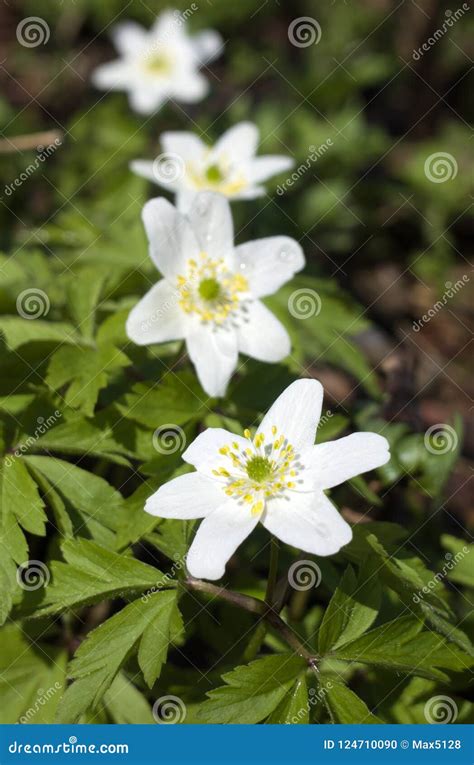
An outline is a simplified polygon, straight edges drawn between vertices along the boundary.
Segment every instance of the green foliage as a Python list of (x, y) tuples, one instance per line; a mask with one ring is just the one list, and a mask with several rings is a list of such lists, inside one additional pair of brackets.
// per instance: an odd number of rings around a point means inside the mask
[[(286, 4), (206, 3), (188, 21), (196, 31), (215, 26), (227, 41), (208, 99), (193, 107), (170, 105), (148, 120), (130, 111), (124, 93), (96, 94), (86, 79), (64, 64), (75, 50), (78, 72), (87, 73), (112, 55), (104, 29), (124, 12), (123, 2), (44, 0), (40, 13), (54, 31), (47, 45), (29, 52), (14, 39), (8, 50), (9, 88), (0, 99), (0, 113), (8, 140), (65, 125), (62, 147), (0, 205), (0, 360), (0, 665), (1, 723), (154, 723), (153, 706), (160, 697), (177, 696), (187, 708), (186, 723), (426, 723), (425, 705), (434, 695), (449, 694), (457, 705), (459, 723), (473, 720), (467, 673), (474, 663), (468, 598), (474, 585), (471, 545), (465, 543), (456, 487), (451, 486), (464, 447), (455, 340), (467, 322), (469, 303), (451, 331), (437, 328), (438, 316), (418, 334), (409, 333), (410, 322), (425, 310), (418, 291), (431, 306), (466, 269), (466, 209), (470, 191), (467, 114), (457, 83), (463, 83), (472, 24), (467, 15), (426, 55), (438, 57), (435, 82), (422, 86), (426, 70), (411, 65), (412, 49), (426, 24), (409, 23), (416, 4), (387, 14), (381, 3), (362, 2), (359, 13), (347, 13), (346, 3), (318, 3), (317, 18), (324, 32), (318, 44), (298, 49), (288, 41), (288, 20), (317, 13), (307, 0)], [(291, 186), (284, 175), (269, 182), (264, 198), (232, 204), (237, 243), (281, 233), (299, 240), (307, 260), (306, 270), (265, 301), (291, 334), (292, 353), (278, 365), (242, 358), (225, 397), (211, 400), (201, 388), (180, 342), (138, 347), (129, 341), (124, 326), (130, 311), (159, 276), (149, 257), (140, 213), (147, 198), (170, 195), (129, 172), (129, 161), (162, 153), (159, 137), (164, 130), (194, 130), (211, 143), (239, 120), (253, 120), (261, 130), (260, 154), (290, 154), (301, 171)], [(264, 618), (269, 536), (261, 526), (236, 552), (217, 591), (201, 591), (188, 581), (185, 560), (197, 523), (149, 516), (143, 510), (146, 499), (164, 483), (190, 469), (180, 458), (185, 448), (205, 427), (222, 427), (241, 435), (245, 427), (255, 428), (280, 392), (299, 376), (321, 377), (327, 388), (317, 443), (359, 430), (379, 432), (390, 441), (392, 459), (383, 468), (330, 490), (331, 499), (353, 525), (354, 540), (333, 557), (308, 559), (321, 570), (320, 586), (298, 591), (286, 587), (289, 569), (300, 552), (281, 544), (275, 596), (281, 623)], [(433, 183), (426, 177), (425, 159), (442, 150), (454, 156), (458, 170), (453, 182)], [(2, 154), (5, 184), (18, 177), (37, 153), (29, 149)], [(453, 415), (431, 414), (434, 394), (445, 405), (444, 378), (454, 379)], [(149, 27), (164, 1), (150, 8), (139, 2), (126, 7), (130, 18)], [(445, 418), (454, 448), (441, 450), (427, 425)], [(179, 447), (169, 452), (156, 447), (161, 427), (179, 428)], [(31, 560), (46, 573), (41, 587), (20, 581)], [(316, 302), (305, 316), (289, 310), (296, 291)], [(24, 292), (40, 295), (40, 315), (24, 317)], [(37, 1), (22, 0), (22, 17), (37, 15)], [(239, 607), (239, 593), (258, 601), (251, 613)], [(465, 297), (461, 291), (443, 312), (444, 318)], [(431, 107), (425, 101), (437, 88), (444, 97)], [(325, 144), (328, 150), (308, 162), (312, 150)], [(9, 104), (14, 80), (23, 84)]]

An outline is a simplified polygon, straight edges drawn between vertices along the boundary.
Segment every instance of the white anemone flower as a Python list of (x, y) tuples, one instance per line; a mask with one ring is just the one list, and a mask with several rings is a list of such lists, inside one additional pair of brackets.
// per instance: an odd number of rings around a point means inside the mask
[(285, 543), (311, 554), (325, 557), (336, 553), (353, 538), (351, 529), (324, 492), (357, 475), (385, 464), (390, 458), (388, 441), (383, 437), (371, 432), (358, 432), (331, 442), (314, 445), (315, 433), (320, 416), (323, 396), (322, 384), (313, 379), (301, 379), (290, 385), (278, 398), (264, 417), (253, 438), (247, 429), (242, 437), (220, 428), (211, 428), (200, 434), (183, 453), (183, 459), (195, 467), (196, 471), (176, 478), (165, 484), (146, 501), (145, 510), (152, 515), (164, 518), (187, 519), (203, 518), (187, 556), (187, 569), (192, 576), (212, 580), (222, 577), (228, 560), (259, 522), (273, 535)]
[(221, 52), (223, 45), (222, 39), (218, 33), (212, 30), (206, 30), (193, 36), (186, 33), (184, 16), (177, 11), (168, 10), (159, 15), (149, 32), (135, 22), (124, 22), (115, 26), (112, 30), (113, 41), (120, 55), (119, 59), (99, 66), (92, 74), (93, 84), (100, 89), (123, 90), (128, 92), (132, 108), (142, 114), (150, 114), (157, 111), (166, 100), (171, 99), (187, 103), (197, 102), (205, 96), (208, 90), (208, 82), (199, 71), (199, 67), (211, 61)]
[(211, 396), (222, 396), (237, 365), (239, 351), (258, 360), (271, 363), (280, 361), (289, 354), (291, 345), (287, 331), (260, 299), (273, 293), (305, 266), (305, 260), (301, 248), (295, 240), (285, 236), (274, 236), (234, 246), (232, 217), (229, 204), (223, 196), (210, 192), (200, 192), (186, 217), (164, 198), (150, 200), (143, 209), (143, 219), (149, 241), (151, 257), (164, 278), (156, 283), (131, 311), (126, 324), (127, 337), (141, 346), (184, 339), (202, 387)]
[(276, 174), (289, 170), (294, 164), (292, 158), (276, 155), (256, 156), (259, 140), (259, 132), (257, 126), (250, 122), (241, 122), (225, 132), (212, 147), (207, 146), (198, 136), (191, 132), (182, 131), (162, 133), (160, 140), (163, 151), (154, 161), (140, 160), (133, 161), (130, 166), (134, 172), (178, 195), (176, 201), (179, 209), (184, 210), (188, 208), (197, 192), (204, 190), (216, 191), (233, 200), (257, 198), (265, 194), (265, 189), (261, 184)]

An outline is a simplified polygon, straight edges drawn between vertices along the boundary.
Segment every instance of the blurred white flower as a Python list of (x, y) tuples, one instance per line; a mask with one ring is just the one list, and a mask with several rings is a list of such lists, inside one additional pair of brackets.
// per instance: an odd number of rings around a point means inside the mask
[(160, 14), (149, 32), (135, 22), (124, 22), (115, 26), (112, 31), (113, 41), (120, 55), (119, 59), (100, 66), (93, 72), (92, 81), (99, 89), (124, 90), (128, 92), (132, 108), (142, 114), (150, 114), (158, 110), (166, 100), (171, 99), (184, 102), (195, 102), (201, 100), (208, 92), (208, 82), (198, 70), (200, 66), (207, 63), (219, 55), (223, 46), (222, 37), (215, 31), (207, 30), (190, 37), (187, 33), (183, 17), (179, 12), (167, 10)]
[(264, 362), (278, 362), (290, 352), (290, 340), (286, 330), (259, 298), (272, 294), (304, 267), (305, 261), (301, 248), (295, 240), (284, 236), (274, 236), (234, 246), (232, 217), (229, 204), (223, 195), (201, 191), (186, 217), (163, 198), (150, 200), (144, 207), (143, 218), (150, 245), (150, 256), (164, 278), (152, 287), (132, 310), (126, 324), (128, 338), (140, 345), (185, 339), (188, 353), (195, 367), (202, 387), (210, 396), (222, 396), (237, 365), (239, 351)]
[(174, 157), (177, 166), (178, 162), (183, 171), (167, 176), (160, 172), (157, 161), (137, 160), (131, 163), (131, 169), (138, 174), (177, 194), (176, 202), (179, 209), (184, 210), (188, 208), (197, 192), (204, 190), (216, 191), (231, 199), (251, 199), (261, 196), (265, 193), (265, 189), (261, 184), (276, 174), (290, 169), (293, 165), (293, 160), (289, 157), (274, 155), (256, 157), (259, 138), (259, 132), (257, 126), (250, 122), (241, 122), (225, 132), (213, 147), (209, 147), (197, 136), (191, 132), (166, 132), (161, 135), (161, 143), (165, 157)]
[(247, 429), (242, 437), (220, 428), (209, 428), (198, 436), (183, 454), (183, 459), (195, 467), (197, 471), (177, 477), (165, 484), (146, 501), (145, 510), (152, 515), (165, 518), (186, 519), (203, 518), (187, 556), (186, 567), (192, 576), (213, 580), (223, 576), (227, 561), (260, 521), (268, 531), (285, 543), (311, 554), (326, 556), (336, 553), (352, 539), (352, 530), (323, 492), (360, 474), (385, 464), (390, 458), (388, 441), (378, 434), (366, 432), (355, 433), (332, 442), (314, 445), (315, 433), (320, 418), (323, 396), (322, 384), (312, 379), (302, 379), (291, 384), (278, 398), (264, 417), (253, 438)]

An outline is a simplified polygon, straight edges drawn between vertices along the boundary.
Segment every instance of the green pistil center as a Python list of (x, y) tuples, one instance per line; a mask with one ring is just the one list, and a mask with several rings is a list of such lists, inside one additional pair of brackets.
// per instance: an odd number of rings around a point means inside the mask
[(207, 301), (212, 301), (216, 300), (220, 293), (221, 289), (219, 282), (213, 278), (206, 278), (201, 281), (198, 288), (200, 296)]
[(260, 483), (264, 482), (270, 478), (273, 472), (271, 463), (266, 457), (258, 456), (253, 456), (247, 463), (246, 468), (248, 477), (253, 481)]
[(212, 183), (220, 183), (224, 180), (224, 176), (221, 170), (218, 165), (210, 165), (206, 170), (206, 180)]
[(158, 74), (162, 74), (166, 73), (169, 69), (169, 62), (168, 58), (164, 55), (160, 54), (153, 54), (147, 57), (146, 64), (147, 68), (152, 72)]

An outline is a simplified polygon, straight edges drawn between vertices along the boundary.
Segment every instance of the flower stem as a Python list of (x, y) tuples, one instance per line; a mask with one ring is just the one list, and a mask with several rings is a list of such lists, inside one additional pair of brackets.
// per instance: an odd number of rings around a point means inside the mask
[(266, 602), (249, 596), (222, 588), (204, 581), (191, 578), (187, 578), (182, 584), (190, 590), (196, 590), (210, 595), (214, 597), (218, 597), (238, 607), (261, 616), (276, 630), (287, 644), (299, 655), (304, 658), (310, 668), (317, 672), (317, 665), (318, 657), (308, 651), (302, 643), (297, 635)]
[(273, 607), (274, 603), (276, 580), (277, 580), (278, 566), (279, 544), (277, 539), (272, 535), (271, 537), (270, 560), (268, 578), (265, 597), (265, 602), (271, 607)]

